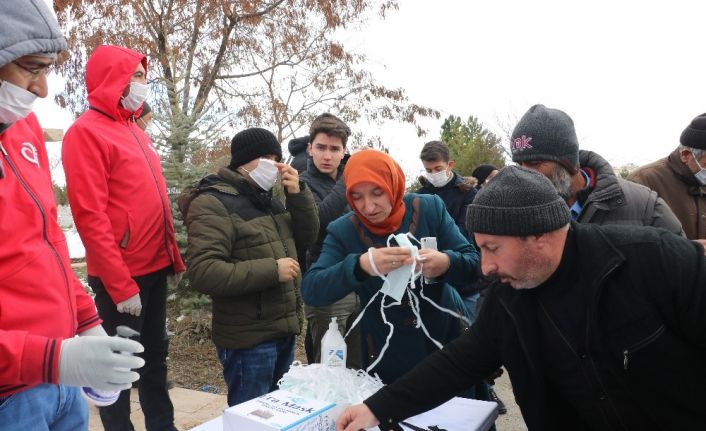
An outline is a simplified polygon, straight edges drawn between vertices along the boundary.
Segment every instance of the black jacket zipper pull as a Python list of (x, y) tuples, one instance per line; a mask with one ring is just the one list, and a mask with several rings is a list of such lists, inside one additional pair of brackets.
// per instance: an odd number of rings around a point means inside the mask
[(628, 355), (629, 353), (627, 349), (626, 348), (623, 353), (624, 358), (623, 363), (624, 370), (628, 370)]

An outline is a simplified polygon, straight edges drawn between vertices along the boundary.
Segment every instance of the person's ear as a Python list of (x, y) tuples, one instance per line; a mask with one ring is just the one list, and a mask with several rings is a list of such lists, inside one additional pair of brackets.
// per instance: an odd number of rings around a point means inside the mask
[(689, 155), (691, 154), (693, 155), (691, 151), (689, 150), (685, 150), (685, 149), (680, 151), (680, 160), (685, 164), (687, 163), (689, 159)]
[(312, 156), (312, 145), (313, 144), (309, 143), (307, 145), (307, 150), (306, 150), (308, 155), (311, 156)]
[(453, 169), (454, 165), (454, 160), (449, 160), (448, 165), (449, 169)]

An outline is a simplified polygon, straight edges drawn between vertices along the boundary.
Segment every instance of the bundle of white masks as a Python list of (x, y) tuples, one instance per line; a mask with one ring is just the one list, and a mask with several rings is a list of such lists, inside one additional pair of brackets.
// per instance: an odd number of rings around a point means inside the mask
[(373, 377), (362, 370), (356, 370), (340, 367), (332, 367), (316, 363), (315, 364), (305, 365), (296, 360), (278, 383), (279, 388), (303, 397), (333, 402), (340, 406), (360, 403), (381, 388), (383, 384), (377, 376)]

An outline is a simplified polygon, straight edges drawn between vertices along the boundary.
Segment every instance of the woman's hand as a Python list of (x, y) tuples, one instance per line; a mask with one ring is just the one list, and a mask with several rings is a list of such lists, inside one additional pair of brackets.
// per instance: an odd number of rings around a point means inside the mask
[(372, 249), (360, 256), (360, 266), (366, 273), (372, 276), (378, 275), (373, 269), (370, 263), (370, 253), (372, 253), (372, 258), (377, 269), (382, 274), (386, 274), (404, 265), (412, 264), (414, 261), (410, 253), (409, 249), (401, 247), (386, 247), (384, 248)]
[[(425, 278), (430, 279), (437, 278), (445, 274), (448, 270), (450, 266), (450, 259), (447, 254), (433, 249), (420, 249), (418, 253), (418, 261), (417, 265), (423, 264), (422, 269), (422, 274)], [(417, 272), (420, 268), (416, 268)]]

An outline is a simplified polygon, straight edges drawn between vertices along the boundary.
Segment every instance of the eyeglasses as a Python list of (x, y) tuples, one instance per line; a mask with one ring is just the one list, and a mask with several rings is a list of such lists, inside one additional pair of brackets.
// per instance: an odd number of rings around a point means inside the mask
[(47, 76), (51, 74), (53, 70), (53, 64), (42, 65), (29, 67), (22, 64), (17, 61), (13, 60), (12, 63), (24, 71), (28, 73), (31, 80), (34, 81), (38, 79), (42, 75)]

